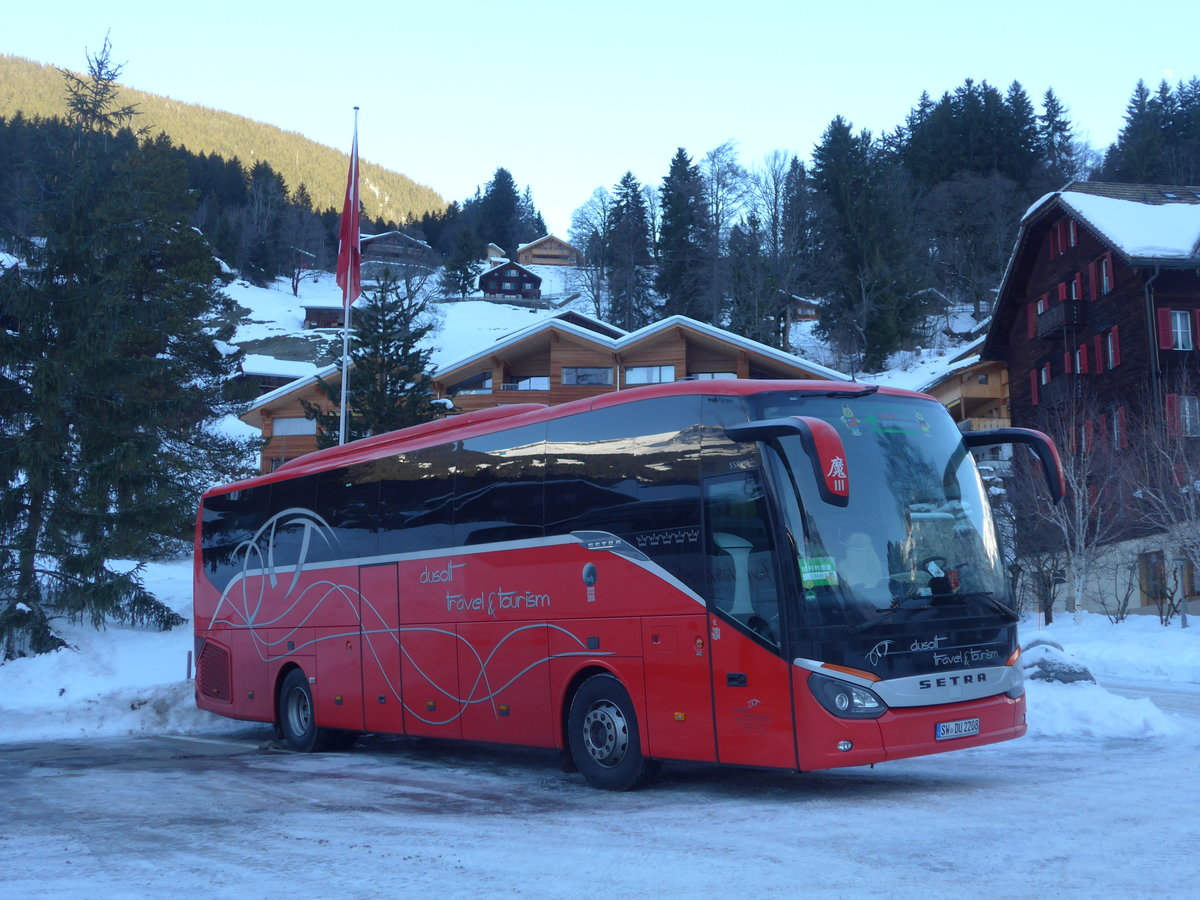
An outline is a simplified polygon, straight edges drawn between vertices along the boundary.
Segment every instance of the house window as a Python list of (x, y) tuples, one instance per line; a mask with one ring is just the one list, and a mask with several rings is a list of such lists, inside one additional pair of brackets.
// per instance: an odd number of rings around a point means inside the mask
[(1124, 407), (1118, 407), (1112, 411), (1110, 418), (1110, 428), (1111, 446), (1116, 447), (1124, 447), (1123, 438), (1122, 420), (1124, 416)]
[(1045, 385), (1049, 383), (1051, 379), (1051, 370), (1050, 363), (1046, 362), (1039, 370), (1039, 382), (1041, 385)]
[(509, 379), (502, 386), (502, 390), (509, 391), (525, 391), (529, 390), (540, 391), (546, 391), (550, 389), (550, 381), (549, 376), (524, 376)]
[(1200, 397), (1195, 396), (1181, 395), (1178, 399), (1178, 408), (1181, 433), (1186, 436), (1195, 436), (1200, 435)]
[(1068, 246), (1073, 247), (1077, 246), (1078, 238), (1077, 223), (1072, 218), (1068, 223)]
[(624, 368), (626, 385), (643, 384), (669, 383), (675, 380), (675, 367), (671, 365), (662, 365), (658, 366), (632, 366)]
[(601, 367), (562, 367), (562, 384), (567, 385), (587, 386), (608, 385), (613, 385), (613, 368)]
[(272, 424), (273, 435), (278, 436), (313, 435), (317, 434), (317, 425), (316, 420), (303, 417), (276, 417)]
[(737, 375), (733, 372), (709, 372), (705, 373), (691, 373), (687, 377), (693, 380), (719, 380), (736, 379)]
[(1113, 284), (1111, 255), (1106, 255), (1099, 260), (1100, 282), (1100, 294), (1106, 294), (1112, 290)]
[(480, 394), (489, 394), (492, 390), (492, 374), (489, 370), (460, 381), (448, 387), (447, 392), (448, 396)]
[(501, 283), (501, 290), (513, 290), (513, 282), (506, 281)]
[(517, 269), (511, 269), (506, 272), (507, 277), (514, 277), (512, 278), (518, 277), (519, 273)]
[(1193, 350), (1190, 315), (1188, 310), (1171, 310), (1171, 329), (1172, 349), (1179, 350)]
[(532, 290), (534, 286), (531, 282), (523, 282), (523, 290)]
[(1039, 296), (1036, 303), (1036, 313), (1039, 315), (1043, 314), (1046, 310), (1047, 304), (1047, 295), (1045, 294)]

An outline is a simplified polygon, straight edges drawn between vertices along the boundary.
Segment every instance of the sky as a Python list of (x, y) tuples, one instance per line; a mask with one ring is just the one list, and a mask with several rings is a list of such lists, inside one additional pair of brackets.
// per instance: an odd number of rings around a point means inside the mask
[(433, 188), (449, 201), (466, 199), (502, 165), (531, 193), (552, 232), (566, 236), (571, 214), (600, 186), (611, 188), (628, 169), (643, 183), (659, 185), (678, 146), (697, 159), (729, 139), (737, 143), (742, 163), (751, 168), (776, 149), (806, 160), (834, 115), (875, 133), (893, 129), (926, 91), (935, 97), (971, 78), (1004, 88), (1018, 79), (1036, 105), (1050, 86), (1066, 106), (1079, 134), (1101, 149), (1115, 139), (1135, 83), (1186, 80), (1199, 73), (1192, 27), (1200, 17), (1192, 0), (1162, 0), (1146, 15), (1127, 2), (966, 4), (936, 0), (809, 4), (786, 0), (571, 3), (484, 2), (355, 4), (208, 2), (202, 5), (63, 0), (56, 3), (16, 3), (3, 14), (0, 52), (81, 71), (109, 33), (114, 61), (125, 64), (122, 81), (138, 89), (258, 119), (348, 151), (358, 105), (360, 153)]

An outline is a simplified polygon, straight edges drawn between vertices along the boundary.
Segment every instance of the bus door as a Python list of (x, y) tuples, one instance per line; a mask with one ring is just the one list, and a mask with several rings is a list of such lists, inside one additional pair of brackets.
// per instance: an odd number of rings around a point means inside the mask
[(359, 586), (362, 632), (362, 690), (364, 709), (364, 730), (385, 733), (402, 733), (404, 728), (399, 638), (399, 618), (397, 584), (397, 568), (395, 564), (386, 564), (359, 568)]
[(449, 609), (466, 597), (462, 583), (464, 564), (459, 558), (434, 557), (401, 562), (398, 567), (399, 646), (404, 715), (404, 733), (408, 735), (461, 739), (464, 704), (460, 690), (459, 661), (461, 640)]
[(360, 605), (358, 594), (353, 585), (331, 585), (321, 573), (309, 584), (306, 593), (320, 599), (311, 616), (314, 654), (312, 690), (317, 721), (322, 727), (358, 731), (363, 729), (363, 720)]
[(723, 763), (791, 768), (796, 766), (794, 715), (788, 662), (781, 649), (783, 631), (780, 613), (781, 599), (775, 563), (775, 550), (761, 472), (750, 470), (704, 479), (705, 546), (709, 572), (709, 637), (718, 761)]

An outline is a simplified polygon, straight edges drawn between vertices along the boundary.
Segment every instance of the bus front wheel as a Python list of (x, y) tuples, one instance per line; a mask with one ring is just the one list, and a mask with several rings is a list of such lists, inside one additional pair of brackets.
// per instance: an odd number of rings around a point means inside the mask
[(619, 680), (609, 674), (591, 676), (580, 686), (571, 703), (568, 719), (568, 742), (574, 762), (589, 783), (598, 788), (617, 791), (633, 789), (645, 783), (652, 771), (651, 761), (644, 757), (640, 748), (640, 737), (633, 705), (628, 693)]
[(293, 749), (302, 752), (319, 752), (336, 748), (340, 744), (341, 732), (318, 727), (315, 720), (315, 708), (308, 678), (300, 668), (293, 668), (285, 677), (280, 690), (277, 713), (277, 720), (285, 742)]

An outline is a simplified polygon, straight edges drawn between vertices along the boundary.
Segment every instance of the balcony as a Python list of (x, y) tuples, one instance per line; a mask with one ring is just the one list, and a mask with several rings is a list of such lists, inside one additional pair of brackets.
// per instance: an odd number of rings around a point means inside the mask
[(1087, 307), (1083, 301), (1073, 300), (1066, 300), (1053, 305), (1044, 312), (1040, 313), (1037, 318), (1037, 337), (1046, 338), (1073, 332), (1087, 324)]
[(1046, 405), (1056, 405), (1077, 397), (1082, 387), (1080, 375), (1072, 373), (1058, 376), (1054, 378), (1049, 382), (1040, 386), (1039, 394), (1041, 402)]
[(974, 432), (991, 430), (1011, 427), (1011, 418), (1007, 417), (970, 417), (958, 423), (959, 431), (968, 432)]

